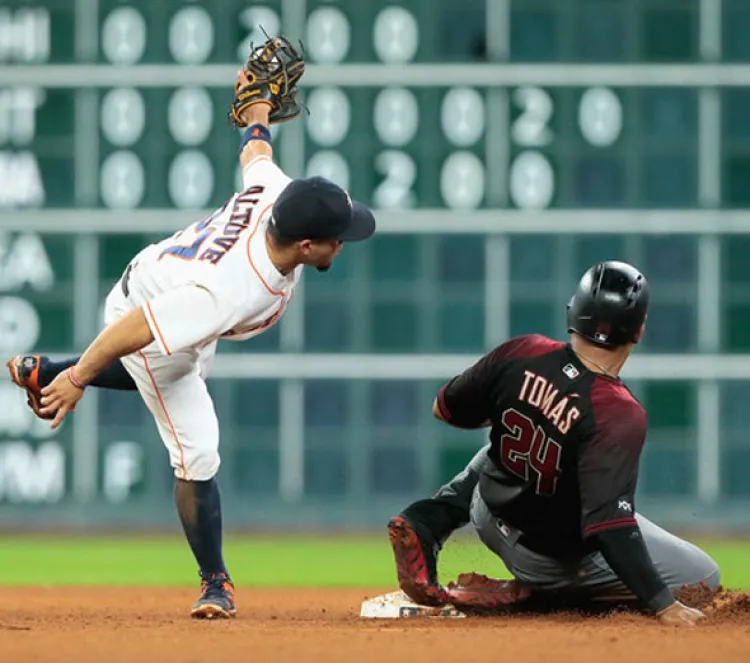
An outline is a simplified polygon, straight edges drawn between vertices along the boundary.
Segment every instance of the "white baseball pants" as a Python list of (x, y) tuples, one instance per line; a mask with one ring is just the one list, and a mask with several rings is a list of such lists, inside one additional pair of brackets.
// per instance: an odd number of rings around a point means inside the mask
[[(220, 467), (218, 419), (205, 380), (215, 355), (216, 341), (204, 347), (175, 353), (170, 356), (162, 355), (154, 343), (131, 355), (121, 358), (122, 363), (135, 382), (140, 394), (155, 420), (159, 434), (169, 453), (170, 463), (179, 479), (203, 481), (213, 478)], [(124, 294), (119, 281), (108, 294), (105, 305), (105, 324), (110, 324), (134, 308)]]

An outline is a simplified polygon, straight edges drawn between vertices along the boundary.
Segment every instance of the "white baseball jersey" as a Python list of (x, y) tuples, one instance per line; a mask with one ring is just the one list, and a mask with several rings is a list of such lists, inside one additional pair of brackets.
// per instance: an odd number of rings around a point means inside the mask
[(142, 307), (160, 352), (166, 356), (188, 348), (201, 348), (221, 338), (232, 340), (244, 340), (260, 334), (278, 321), (289, 302), (302, 271), (301, 265), (288, 274), (281, 274), (272, 263), (267, 252), (266, 231), (273, 203), (291, 179), (267, 157), (258, 157), (243, 170), (244, 191), (235, 195), (221, 208), (208, 218), (196, 223), (166, 239), (143, 249), (134, 259), (128, 285), (132, 307)]

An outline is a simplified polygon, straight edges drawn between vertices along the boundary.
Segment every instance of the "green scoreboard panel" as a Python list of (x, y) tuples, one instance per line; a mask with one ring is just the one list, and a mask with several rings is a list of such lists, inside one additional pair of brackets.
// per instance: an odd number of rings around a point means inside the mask
[[(750, 208), (750, 87), (731, 85), (703, 88), (688, 75), (667, 87), (648, 84), (649, 70), (714, 62), (724, 69), (750, 64), (750, 0), (141, 0), (2, 0), (0, 7), (0, 350), (70, 352), (91, 336), (90, 321), (75, 318), (90, 292), (84, 286), (79, 237), (3, 233), (3, 220), (19, 210), (100, 209), (103, 225), (141, 209), (184, 209), (186, 226), (202, 210), (220, 206), (238, 185), (237, 134), (225, 121), (233, 74), (264, 30), (303, 39), (311, 69), (301, 88), (311, 116), (274, 129), (274, 149), (290, 175), (325, 174), (377, 209), (449, 209), (459, 215), (486, 210)], [(330, 274), (305, 277), (303, 350), (313, 352), (402, 353), (483, 352), (487, 325), (487, 241), (480, 235), (383, 235), (344, 252)], [(467, 451), (451, 432), (436, 433), (424, 407), (437, 385), (418, 380), (394, 383), (371, 381), (308, 381), (305, 385), (308, 493), (348, 495), (354, 489), (387, 495), (405, 485), (432, 486), (435, 477), (424, 471), (424, 451), (434, 440), (445, 451), (439, 461), (441, 478), (454, 471)], [(682, 353), (701, 351), (696, 307), (700, 245), (698, 238), (608, 235), (512, 235), (509, 239), (509, 334), (537, 331), (560, 337), (560, 304), (580, 271), (600, 257), (620, 256), (644, 266), (657, 292), (643, 352)], [(215, 385), (223, 427), (241, 443), (226, 448), (236, 490), (273, 493), (278, 489), (279, 384), (224, 381)], [(654, 415), (655, 437), (643, 481), (649, 492), (688, 495), (694, 491), (696, 419), (695, 384), (679, 381), (641, 385), (641, 395)], [(740, 235), (721, 239), (721, 352), (750, 352), (750, 241)], [(464, 84), (460, 77), (492, 62), (513, 66), (616, 66), (627, 75), (590, 84), (563, 77), (553, 85), (518, 79), (512, 86)], [(727, 494), (747, 494), (746, 469), (750, 456), (742, 424), (750, 383), (739, 383), (721, 393), (723, 427), (732, 429), (722, 457), (722, 482)], [(152, 424), (138, 400), (101, 395), (102, 444), (153, 437)], [(96, 291), (102, 299), (131, 256), (152, 236), (104, 234), (97, 239), (99, 273)], [(282, 350), (279, 327), (247, 344), (227, 344), (222, 353)], [(370, 477), (351, 475), (353, 435), (368, 449)], [(337, 66), (365, 65), (355, 86), (312, 71), (337, 72)], [(375, 80), (425, 65), (436, 84), (415, 77), (384, 85)], [(150, 472), (161, 473), (160, 447), (147, 450)], [(21, 437), (28, 431), (0, 421), (0, 435)], [(167, 490), (144, 474), (145, 492)], [(20, 65), (36, 72), (28, 81), (13, 75)], [(92, 84), (86, 77), (107, 70), (105, 84)], [(449, 82), (440, 82), (441, 65), (452, 72)], [(393, 480), (392, 468), (410, 468)]]
[[(455, 209), (458, 216), (479, 209), (688, 209), (702, 207), (743, 208), (750, 204), (750, 91), (738, 85), (710, 90), (710, 98), (686, 76), (671, 86), (606, 84), (517, 84), (504, 87), (461, 84), (461, 76), (494, 61), (520, 67), (559, 64), (659, 68), (717, 61), (728, 66), (750, 61), (750, 5), (740, 0), (707, 3), (694, 0), (287, 0), (6, 0), (0, 11), (0, 214), (17, 209), (92, 208), (124, 213), (131, 209), (184, 209), (187, 225), (200, 210), (218, 207), (238, 186), (237, 133), (225, 122), (234, 68), (263, 37), (259, 27), (303, 39), (311, 68), (366, 65), (356, 85), (338, 85), (336, 75), (303, 78), (303, 94), (311, 116), (275, 129), (275, 148), (282, 166), (291, 174), (319, 173), (329, 176), (377, 209)], [(482, 237), (383, 236), (345, 256), (324, 283), (311, 276), (306, 304), (310, 311), (326, 310), (326, 316), (308, 316), (304, 348), (316, 351), (475, 351), (483, 348), (485, 323), (485, 243)], [(510, 332), (558, 332), (557, 302), (579, 271), (601, 255), (620, 255), (639, 263), (656, 279), (665, 300), (654, 316), (650, 337), (654, 350), (684, 352), (698, 347), (695, 312), (697, 244), (693, 238), (676, 238), (666, 245), (657, 238), (536, 236), (511, 236)], [(745, 351), (750, 341), (737, 331), (750, 316), (750, 299), (743, 285), (750, 277), (743, 241), (732, 240), (725, 249), (725, 346)], [(100, 239), (102, 297), (133, 253), (152, 237), (120, 236)], [(450, 83), (427, 85), (416, 75), (400, 84), (367, 85), (368, 76), (414, 65), (454, 71)], [(32, 65), (42, 76), (9, 84), (16, 65)], [(278, 329), (253, 343), (258, 350), (279, 347)], [(69, 326), (60, 325), (52, 348), (62, 347), (73, 338)], [(108, 67), (104, 85), (88, 85), (87, 73)], [(53, 300), (61, 308), (73, 306), (73, 288)], [(359, 294), (359, 306), (344, 305), (351, 289)], [(183, 72), (179, 84), (170, 82), (177, 71)], [(55, 84), (62, 72), (70, 83)]]
[[(232, 80), (209, 85), (154, 86), (149, 66), (174, 64), (198, 67), (241, 63), (251, 45), (264, 39), (259, 27), (303, 38), (311, 64), (464, 64), (469, 72), (474, 63), (689, 64), (714, 57), (703, 36), (707, 30), (699, 0), (393, 0), (301, 0), (254, 2), (246, 0), (6, 0), (0, 10), (0, 62), (4, 64), (104, 64), (143, 67), (142, 82), (120, 86), (115, 72), (109, 86), (89, 89), (15, 85), (0, 88), (0, 174), (5, 185), (0, 192), (0, 207), (209, 207), (221, 203), (235, 185), (237, 176), (233, 155), (237, 135), (224, 123)], [(301, 168), (330, 175), (349, 185), (353, 194), (378, 207), (480, 208), (689, 207), (698, 205), (700, 158), (699, 95), (688, 79), (672, 87), (561, 86), (518, 85), (503, 89), (457, 85), (339, 86), (334, 80), (303, 90), (312, 114), (306, 124)], [(745, 88), (721, 88), (721, 205), (744, 208), (750, 200), (745, 182), (750, 169), (747, 122), (750, 94)], [(741, 0), (724, 0), (716, 38), (723, 62), (750, 60), (750, 8)], [(497, 168), (492, 156), (502, 150), (506, 163)], [(286, 130), (277, 131), (282, 145)]]

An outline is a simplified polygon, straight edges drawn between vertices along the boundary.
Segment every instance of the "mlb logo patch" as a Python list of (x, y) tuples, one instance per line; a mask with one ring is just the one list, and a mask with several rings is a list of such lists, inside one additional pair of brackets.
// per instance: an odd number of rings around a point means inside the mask
[(568, 364), (563, 367), (562, 371), (568, 378), (573, 379), (579, 376), (580, 374), (578, 370), (573, 364)]
[(594, 340), (599, 342), (606, 343), (609, 335), (611, 331), (610, 325), (606, 323), (601, 323), (603, 324), (599, 324), (594, 334)]

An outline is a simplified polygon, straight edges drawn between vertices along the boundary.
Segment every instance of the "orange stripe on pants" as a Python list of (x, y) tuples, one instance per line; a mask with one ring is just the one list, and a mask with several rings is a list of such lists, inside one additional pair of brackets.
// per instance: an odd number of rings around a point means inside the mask
[(185, 461), (184, 448), (180, 442), (173, 424), (152, 372), (151, 371), (147, 359), (143, 353), (139, 350), (138, 354), (142, 359), (147, 372), (169, 426), (173, 438), (178, 447), (180, 455), (180, 468), (182, 472), (184, 480), (189, 480), (186, 468)]

